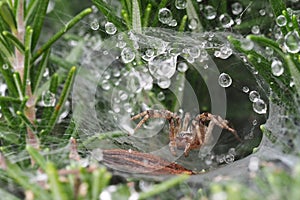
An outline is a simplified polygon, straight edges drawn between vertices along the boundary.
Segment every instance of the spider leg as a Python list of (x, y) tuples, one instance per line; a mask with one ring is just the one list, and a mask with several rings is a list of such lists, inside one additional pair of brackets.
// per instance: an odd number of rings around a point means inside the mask
[(222, 128), (222, 129), (226, 129), (232, 133), (236, 138), (237, 140), (241, 142), (241, 140), (236, 131), (232, 128), (228, 126), (228, 121), (223, 119), (219, 116), (215, 115), (213, 115), (210, 113), (202, 113), (202, 114), (197, 116), (196, 118), (200, 120), (202, 122), (210, 121), (209, 126), (207, 128), (207, 133), (211, 133), (214, 126), (215, 125), (216, 125)]
[(174, 120), (170, 119), (172, 120), (169, 120), (169, 127), (170, 125), (169, 132), (169, 141), (170, 139), (169, 146), (170, 151), (175, 157), (176, 155), (176, 150), (175, 152), (176, 146), (177, 148), (176, 142), (175, 127)]

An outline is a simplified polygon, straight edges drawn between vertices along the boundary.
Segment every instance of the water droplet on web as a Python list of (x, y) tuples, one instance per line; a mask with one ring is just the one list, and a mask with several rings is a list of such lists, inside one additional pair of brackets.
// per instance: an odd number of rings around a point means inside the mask
[(260, 15), (263, 16), (267, 13), (266, 12), (265, 9), (260, 9), (259, 12)]
[(152, 58), (148, 63), (150, 73), (156, 78), (163, 77), (171, 78), (173, 76), (176, 71), (176, 57), (169, 55), (166, 52), (165, 54), (161, 54)]
[(177, 21), (174, 19), (172, 19), (170, 23), (168, 25), (172, 27), (176, 27), (177, 25)]
[(251, 32), (254, 34), (259, 34), (260, 33), (260, 29), (258, 25), (254, 25), (251, 29)]
[(157, 96), (157, 100), (162, 101), (165, 99), (165, 96), (163, 92), (162, 91), (158, 93)]
[(178, 9), (185, 9), (187, 5), (187, 4), (186, 0), (175, 0), (175, 7)]
[(249, 92), (249, 88), (246, 86), (245, 86), (242, 88), (243, 92), (248, 93)]
[(160, 88), (165, 89), (169, 88), (169, 87), (171, 84), (171, 80), (169, 78), (165, 77), (162, 77), (157, 80), (157, 84)]
[(219, 51), (217, 49), (214, 53), (214, 56), (222, 59), (226, 59), (230, 57), (231, 56), (233, 52), (231, 48), (230, 47), (225, 45), (226, 46), (222, 46)]
[(2, 68), (5, 70), (7, 70), (9, 67), (10, 66), (6, 63), (2, 65)]
[(116, 26), (112, 23), (111, 22), (107, 22), (105, 25), (105, 30), (107, 34), (111, 35), (115, 34), (117, 30)]
[(234, 23), (234, 22), (230, 16), (226, 13), (225, 14), (221, 14), (219, 18), (219, 20), (223, 28), (230, 28)]
[(61, 123), (63, 119), (65, 119), (68, 115), (70, 111), (70, 102), (68, 101), (66, 101), (62, 109), (62, 111), (60, 115), (59, 116), (58, 123)]
[(126, 104), (125, 102), (123, 106), (124, 110), (128, 113), (131, 113), (133, 110), (132, 105), (131, 107), (130, 103), (126, 102)]
[(181, 62), (177, 64), (177, 70), (180, 72), (186, 72), (188, 68), (188, 66), (185, 62)]
[(56, 101), (55, 94), (49, 91), (44, 91), (42, 94), (42, 105), (45, 107), (53, 107), (55, 105)]
[(261, 114), (265, 114), (267, 111), (267, 106), (265, 102), (261, 99), (257, 99), (254, 103), (253, 101), (253, 109), (256, 113)]
[(189, 29), (194, 30), (197, 28), (199, 23), (197, 19), (195, 18), (193, 18), (189, 20), (189, 24), (188, 25)]
[(234, 15), (238, 15), (243, 11), (243, 7), (242, 6), (239, 2), (236, 2), (231, 5), (232, 11), (232, 12)]
[(232, 84), (232, 80), (230, 76), (229, 75), (225, 73), (221, 73), (219, 76), (219, 77), (218, 81), (220, 86), (223, 87), (228, 87)]
[(272, 62), (271, 66), (272, 74), (275, 76), (279, 76), (283, 74), (284, 72), (284, 68), (282, 62), (280, 60), (274, 59)]
[(289, 32), (288, 32), (284, 38), (284, 46), (288, 52), (293, 53), (298, 53), (300, 50), (300, 40), (299, 35), (297, 31), (291, 31)]
[(135, 54), (133, 50), (132, 52), (132, 49), (126, 47), (122, 50), (121, 55), (122, 60), (126, 65), (126, 63), (130, 63), (131, 62), (135, 59)]
[(230, 164), (228, 163), (233, 163), (235, 158), (236, 157), (232, 154), (229, 154), (225, 155), (224, 159), (225, 163)]
[(158, 18), (161, 23), (165, 24), (169, 24), (171, 21), (173, 17), (172, 18), (172, 14), (170, 10), (166, 8), (161, 8), (158, 13)]
[(211, 20), (215, 19), (217, 15), (216, 9), (212, 6), (208, 5), (209, 6), (205, 6), (204, 9), (203, 13), (206, 18), (206, 19)]
[(273, 55), (274, 51), (272, 48), (268, 47), (265, 48), (265, 53), (269, 56)]
[(109, 81), (108, 83), (108, 79), (107, 81), (106, 79), (102, 81), (101, 86), (103, 90), (109, 90), (110, 88), (111, 87)]
[(242, 39), (241, 42), (241, 48), (247, 51), (249, 51), (253, 49), (254, 45), (254, 44), (250, 39), (246, 38), (244, 39)]
[(200, 55), (200, 51), (198, 47), (196, 46), (188, 48), (188, 52), (190, 55), (191, 56), (194, 58), (198, 58)]
[(93, 20), (90, 24), (91, 29), (94, 30), (98, 30), (100, 26), (97, 20)]
[(251, 102), (254, 102), (258, 100), (259, 98), (260, 100), (260, 94), (256, 91), (254, 90), (249, 93), (249, 98)]
[(249, 163), (248, 168), (250, 172), (256, 172), (259, 168), (259, 158), (255, 157), (251, 157)]
[(120, 100), (123, 101), (127, 100), (128, 96), (128, 95), (125, 91), (121, 90), (119, 92), (118, 90), (118, 95)]
[(257, 125), (257, 120), (255, 120), (257, 119), (253, 120), (252, 125), (255, 126)]

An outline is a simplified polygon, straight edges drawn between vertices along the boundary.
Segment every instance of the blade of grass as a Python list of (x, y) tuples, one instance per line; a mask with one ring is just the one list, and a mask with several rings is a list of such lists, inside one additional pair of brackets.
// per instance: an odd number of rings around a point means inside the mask
[(60, 38), (71, 28), (76, 24), (82, 19), (86, 16), (92, 12), (92, 10), (91, 8), (87, 8), (81, 12), (72, 19), (61, 29), (53, 36), (40, 48), (39, 49), (33, 56), (31, 61), (32, 63), (39, 57), (47, 50), (51, 47), (53, 43), (54, 43)]
[(37, 44), (38, 40), (40, 36), (44, 21), (46, 14), (47, 9), (49, 2), (49, 0), (39, 0), (37, 6), (36, 4), (36, 9), (39, 11), (35, 13), (35, 14), (32, 26), (32, 28), (34, 31), (35, 32), (32, 39), (32, 50)]
[(0, 14), (2, 18), (8, 26), (9, 26), (13, 33), (16, 33), (17, 31), (15, 17), (14, 19), (13, 13), (11, 9), (6, 1), (1, 1), (0, 4)]
[(111, 178), (111, 177), (110, 173), (107, 172), (105, 168), (99, 168), (101, 169), (97, 169), (93, 174), (92, 181), (92, 200), (97, 200), (99, 199), (99, 195), (102, 190), (107, 186)]
[(285, 60), (287, 64), (291, 74), (294, 81), (295, 87), (298, 94), (299, 96), (300, 94), (300, 74), (299, 69), (300, 67), (297, 68), (297, 67), (293, 61), (290, 55), (286, 55), (288, 56), (285, 56)]
[(40, 154), (38, 150), (33, 147), (29, 145), (28, 146), (27, 144), (26, 149), (35, 162), (40, 166), (43, 171), (46, 171), (47, 167), (46, 165), (46, 161), (44, 157)]
[(178, 30), (179, 32), (183, 32), (185, 29), (188, 17), (187, 15), (184, 15), (181, 20), (181, 22)]
[(31, 46), (33, 30), (28, 26), (26, 29), (25, 38), (25, 48), (24, 69), (23, 86), (23, 94), (26, 94), (26, 90), (28, 86), (28, 81), (30, 81), (29, 77), (30, 73), (30, 69), (31, 51)]
[(73, 198), (69, 196), (64, 189), (63, 185), (62, 184), (59, 180), (59, 177), (58, 172), (56, 168), (53, 163), (49, 162), (46, 165), (46, 172), (48, 176), (50, 188), (51, 188), (52, 195), (52, 199), (61, 200), (66, 200), (71, 199)]
[(55, 107), (54, 111), (52, 114), (50, 119), (48, 123), (49, 124), (48, 131), (52, 130), (55, 125), (56, 121), (58, 120), (59, 114), (67, 98), (72, 86), (72, 82), (73, 83), (76, 71), (76, 67), (72, 67), (69, 73), (65, 83), (60, 97), (58, 102)]
[(34, 126), (30, 121), (24, 114), (23, 112), (19, 111), (16, 112), (16, 113), (27, 126), (28, 127), (34, 132), (35, 131), (35, 127)]
[(25, 189), (33, 192), (36, 199), (46, 200), (51, 199), (47, 192), (36, 184), (32, 183), (29, 179), (29, 177), (16, 165), (18, 164), (13, 164), (7, 160), (6, 161), (7, 167), (6, 171), (9, 176), (10, 177), (12, 178), (20, 185)]
[(31, 76), (32, 83), (31, 81), (32, 87), (32, 92), (36, 95), (37, 88), (38, 88), (43, 75), (45, 69), (48, 63), (48, 61), (50, 53), (50, 49), (47, 49), (44, 53), (40, 62), (38, 66), (37, 65), (37, 69), (33, 69), (33, 72), (37, 72), (36, 73), (32, 78)]
[(143, 26), (144, 27), (148, 27), (149, 19), (152, 9), (152, 4), (149, 3), (146, 8), (145, 11), (143, 18), (143, 24), (142, 22)]
[(20, 76), (21, 75), (17, 72), (16, 71), (13, 75), (14, 82), (20, 99), (22, 101), (24, 98), (22, 91), (22, 82)]
[(187, 0), (187, 5), (186, 9), (188, 17), (190, 20), (193, 19), (197, 20), (198, 24), (197, 23), (197, 28), (192, 31), (200, 32), (203, 32), (203, 27), (201, 23), (201, 21), (195, 7), (194, 6), (193, 2), (191, 0)]
[(140, 8), (140, 2), (137, 0), (132, 0), (132, 26), (134, 31), (138, 33), (141, 33), (142, 31), (141, 17)]
[(170, 189), (171, 188), (182, 183), (188, 179), (189, 177), (189, 175), (179, 175), (181, 176), (177, 176), (169, 180), (163, 182), (159, 184), (153, 186), (152, 188), (145, 192), (140, 192), (138, 200), (147, 199), (154, 196), (159, 194)]
[[(5, 38), (10, 40), (21, 53), (24, 53), (25, 52), (25, 48), (23, 44), (21, 44), (23, 43), (19, 41), (19, 39), (14, 36), (14, 35), (7, 31), (3, 31), (2, 33)], [(2, 52), (2, 49), (1, 50)]]

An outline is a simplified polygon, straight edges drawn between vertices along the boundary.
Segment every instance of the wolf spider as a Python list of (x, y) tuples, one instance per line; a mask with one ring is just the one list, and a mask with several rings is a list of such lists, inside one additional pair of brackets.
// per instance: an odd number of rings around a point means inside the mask
[(186, 158), (189, 154), (190, 150), (195, 149), (199, 149), (202, 145), (207, 144), (211, 136), (213, 128), (216, 125), (231, 132), (235, 136), (238, 141), (242, 141), (241, 140), (236, 131), (232, 128), (228, 126), (228, 121), (223, 119), (219, 116), (206, 112), (198, 115), (191, 121), (189, 112), (184, 115), (183, 123), (181, 119), (177, 114), (167, 110), (147, 110), (132, 117), (131, 120), (135, 120), (142, 117), (143, 119), (139, 122), (134, 130), (135, 131), (139, 128), (150, 118), (163, 118), (169, 121), (169, 140), (170, 138), (169, 146), (170, 152), (176, 157), (176, 148), (180, 149), (184, 149), (184, 154)]

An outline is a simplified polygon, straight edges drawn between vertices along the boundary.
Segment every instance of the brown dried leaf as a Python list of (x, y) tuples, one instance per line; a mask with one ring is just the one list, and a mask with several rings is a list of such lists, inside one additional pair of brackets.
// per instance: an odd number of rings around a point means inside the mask
[(102, 162), (110, 167), (118, 170), (127, 172), (132, 173), (146, 174), (157, 175), (180, 174), (194, 174), (192, 171), (187, 169), (180, 165), (165, 160), (157, 156), (147, 153), (143, 153), (136, 151), (131, 150), (113, 149), (108, 150), (103, 150), (103, 158)]

